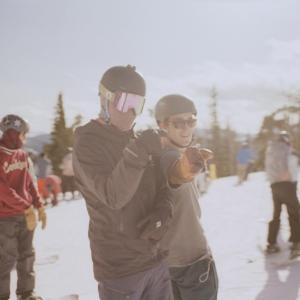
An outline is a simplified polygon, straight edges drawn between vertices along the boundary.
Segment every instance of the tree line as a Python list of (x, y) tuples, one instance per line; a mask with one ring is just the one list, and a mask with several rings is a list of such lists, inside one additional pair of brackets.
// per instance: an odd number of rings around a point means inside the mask
[[(300, 91), (288, 96), (292, 101), (291, 105), (282, 107), (264, 117), (261, 127), (257, 135), (247, 135), (242, 136), (228, 124), (223, 128), (220, 124), (218, 114), (218, 101), (219, 95), (216, 87), (212, 87), (209, 96), (210, 120), (211, 120), (209, 128), (198, 132), (198, 130), (195, 138), (202, 146), (209, 148), (214, 151), (214, 158), (212, 162), (216, 165), (217, 178), (236, 174), (236, 155), (242, 143), (247, 141), (256, 154), (254, 170), (262, 170), (264, 167), (264, 154), (269, 140), (280, 130), (285, 130), (290, 133), (293, 143), (297, 152), (300, 153)], [(68, 151), (68, 148), (73, 146), (73, 141), (74, 129), (81, 124), (82, 118), (80, 114), (75, 117), (71, 125), (67, 126), (65, 117), (65, 113), (63, 99), (63, 94), (59, 93), (57, 100), (53, 125), (51, 133), (51, 140), (49, 144), (45, 145), (44, 151), (52, 162), (54, 174), (60, 175), (61, 170), (59, 166), (64, 156)]]

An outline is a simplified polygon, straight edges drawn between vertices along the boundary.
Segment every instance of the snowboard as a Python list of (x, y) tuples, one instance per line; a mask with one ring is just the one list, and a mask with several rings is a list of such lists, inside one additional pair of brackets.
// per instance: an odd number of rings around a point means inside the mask
[(58, 255), (54, 254), (56, 255), (51, 255), (46, 257), (38, 258), (35, 263), (37, 265), (41, 265), (41, 266), (45, 265), (52, 264), (56, 263), (59, 259), (59, 255)]
[(273, 264), (278, 267), (285, 267), (297, 263), (295, 264), (300, 263), (300, 252), (298, 255), (298, 253), (292, 256), (291, 257), (290, 251), (286, 257), (286, 254), (284, 258), (274, 262)]
[(290, 252), (291, 254), (290, 248), (286, 245), (280, 245), (281, 249), (279, 252), (271, 253), (267, 253), (266, 251), (261, 244), (260, 245), (259, 243), (258, 248), (272, 265), (276, 267), (286, 267), (293, 264), (298, 263), (300, 263), (300, 254), (296, 256), (292, 257), (291, 258)]
[(58, 297), (47, 298), (43, 298), (43, 300), (79, 300), (79, 295), (77, 294), (68, 294), (70, 295), (66, 295)]

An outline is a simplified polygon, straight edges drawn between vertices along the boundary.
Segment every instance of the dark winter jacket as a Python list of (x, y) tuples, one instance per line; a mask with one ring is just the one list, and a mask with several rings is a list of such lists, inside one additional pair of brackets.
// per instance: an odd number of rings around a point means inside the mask
[(137, 144), (130, 133), (121, 132), (111, 126), (102, 125), (96, 121), (92, 121), (84, 126), (78, 128), (75, 133), (75, 139), (73, 155), (73, 165), (76, 179), (80, 190), (85, 198), (90, 219), (89, 228), (89, 235), (95, 276), (96, 280), (111, 278), (116, 278), (136, 273), (150, 268), (159, 262), (166, 255), (160, 249), (157, 241), (142, 239), (143, 227), (138, 226), (147, 216), (158, 215), (164, 219), (162, 223), (172, 215), (172, 206), (166, 195), (166, 187), (159, 172), (160, 169), (155, 159), (149, 159), (149, 156), (142, 147)]

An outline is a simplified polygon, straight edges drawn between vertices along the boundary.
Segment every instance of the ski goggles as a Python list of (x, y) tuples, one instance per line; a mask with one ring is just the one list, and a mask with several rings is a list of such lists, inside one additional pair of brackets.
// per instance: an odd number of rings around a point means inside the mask
[(193, 118), (185, 119), (177, 118), (173, 120), (170, 120), (169, 123), (171, 123), (175, 129), (185, 129), (186, 127), (191, 128), (192, 128), (196, 127), (197, 123), (197, 118), (195, 117)]
[(142, 113), (145, 102), (145, 97), (138, 95), (130, 93), (124, 92), (116, 92), (114, 93), (105, 88), (103, 85), (100, 85), (99, 90), (99, 94), (101, 95), (109, 101), (114, 104), (118, 111), (126, 113), (127, 112), (131, 109), (134, 110), (135, 114), (138, 115)]

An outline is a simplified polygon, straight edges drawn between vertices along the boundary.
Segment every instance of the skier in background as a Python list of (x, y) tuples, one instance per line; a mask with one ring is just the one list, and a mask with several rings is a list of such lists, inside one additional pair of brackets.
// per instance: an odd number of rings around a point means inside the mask
[(36, 174), (38, 186), (38, 189), (39, 193), (43, 199), (45, 205), (46, 203), (47, 205), (47, 200), (45, 182), (46, 178), (51, 172), (52, 168), (50, 160), (47, 158), (45, 153), (41, 152), (36, 159), (35, 158), (34, 165), (36, 170)]
[(254, 157), (253, 156), (253, 152), (248, 143), (249, 142), (244, 142), (238, 152), (236, 157), (237, 167), (237, 176), (238, 178), (237, 185), (243, 184), (242, 183), (247, 180)]
[(292, 242), (291, 251), (291, 258), (293, 258), (300, 255), (300, 208), (297, 196), (298, 164), (297, 156), (295, 154), (295, 150), (292, 148), (289, 135), (286, 131), (281, 131), (276, 139), (269, 142), (266, 152), (265, 165), (266, 173), (271, 186), (273, 201), (273, 219), (269, 222), (268, 239), (268, 244), (266, 250), (267, 253), (274, 253), (280, 251), (280, 247), (277, 243), (277, 237), (280, 225), (280, 218), (282, 205), (286, 205), (288, 214), (290, 229), (290, 242)]
[(73, 150), (70, 146), (67, 153), (63, 158), (61, 165), (60, 163), (60, 168), (62, 171), (62, 190), (64, 199), (67, 199), (67, 193), (70, 192), (71, 194), (71, 199), (75, 199), (76, 186), (72, 161), (72, 154)]

